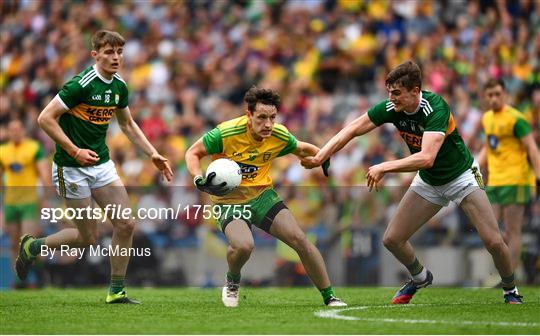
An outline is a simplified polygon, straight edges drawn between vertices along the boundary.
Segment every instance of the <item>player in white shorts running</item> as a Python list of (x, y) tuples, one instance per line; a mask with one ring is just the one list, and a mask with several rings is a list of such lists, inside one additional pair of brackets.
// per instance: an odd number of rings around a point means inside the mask
[(430, 285), (434, 276), (418, 260), (409, 239), (420, 227), (451, 201), (457, 202), (476, 229), (491, 256), (502, 279), (505, 303), (514, 304), (523, 303), (514, 282), (514, 273), (511, 262), (509, 250), (502, 237), (483, 186), (482, 177), (470, 153), (459, 134), (448, 105), (441, 96), (431, 92), (421, 90), (422, 77), (420, 69), (415, 63), (408, 61), (398, 66), (387, 75), (386, 82), (389, 98), (375, 105), (366, 113), (349, 124), (329, 141), (316, 156), (303, 159), (303, 165), (308, 168), (316, 167), (342, 148), (353, 138), (367, 133), (385, 123), (393, 123), (407, 144), (412, 154), (406, 158), (384, 162), (370, 167), (366, 175), (369, 188), (377, 187), (386, 173), (419, 171), (417, 175), (398, 207), (386, 230), (383, 239), (383, 244), (409, 271), (412, 277), (395, 295), (391, 302), (395, 304), (405, 304), (409, 302), (418, 289)]
[[(102, 30), (95, 33), (92, 39), (93, 50), (90, 52), (96, 63), (85, 70), (66, 83), (56, 97), (47, 105), (38, 118), (39, 125), (56, 143), (53, 168), (53, 181), (60, 196), (64, 197), (68, 208), (85, 209), (92, 206), (92, 197), (102, 209), (111, 203), (125, 209), (130, 207), (128, 196), (124, 186), (117, 173), (114, 164), (109, 157), (109, 151), (105, 142), (106, 132), (113, 115), (116, 115), (121, 129), (138, 148), (150, 157), (153, 163), (168, 181), (172, 180), (172, 171), (167, 161), (149, 142), (133, 119), (128, 106), (128, 91), (126, 83), (117, 73), (122, 62), (124, 38), (116, 32)], [(84, 218), (75, 220), (76, 228), (67, 228), (47, 237), (36, 239), (30, 235), (24, 235), (21, 239), (18, 257), (16, 263), (16, 272), (20, 280), (26, 278), (30, 266), (40, 252), (42, 244), (53, 249), (67, 244), (71, 247), (83, 247), (97, 243), (97, 219)], [(106, 299), (106, 303), (139, 303), (128, 298), (124, 289), (124, 281), (129, 259), (129, 254), (110, 255), (111, 269), (111, 284)], [(127, 252), (132, 244), (135, 221), (130, 218), (116, 218), (110, 218), (113, 225), (112, 248)]]

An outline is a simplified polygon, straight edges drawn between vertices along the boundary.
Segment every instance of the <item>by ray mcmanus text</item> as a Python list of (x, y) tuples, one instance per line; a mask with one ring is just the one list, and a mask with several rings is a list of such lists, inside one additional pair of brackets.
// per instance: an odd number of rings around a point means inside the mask
[(98, 245), (91, 245), (88, 247), (73, 248), (68, 245), (62, 245), (58, 248), (50, 248), (45, 245), (41, 245), (40, 256), (47, 258), (52, 259), (56, 256), (65, 256), (76, 257), (80, 260), (84, 255), (87, 249), (89, 256), (107, 257), (112, 256), (147, 257), (151, 255), (151, 248), (120, 248), (118, 245), (114, 246), (110, 245), (106, 246)]

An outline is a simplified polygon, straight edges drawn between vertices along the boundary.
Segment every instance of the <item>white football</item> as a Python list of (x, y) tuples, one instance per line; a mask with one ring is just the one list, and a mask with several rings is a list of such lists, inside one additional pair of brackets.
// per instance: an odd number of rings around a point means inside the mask
[(229, 193), (240, 185), (242, 180), (242, 175), (240, 166), (234, 161), (224, 158), (220, 158), (210, 163), (206, 171), (206, 177), (212, 172), (216, 172), (216, 176), (212, 180), (212, 185), (220, 185), (223, 181), (227, 183), (226, 187)]

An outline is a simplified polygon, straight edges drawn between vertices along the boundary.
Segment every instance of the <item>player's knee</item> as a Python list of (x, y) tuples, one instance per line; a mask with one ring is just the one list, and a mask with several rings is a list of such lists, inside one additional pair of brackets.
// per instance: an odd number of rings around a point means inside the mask
[(485, 241), (485, 246), (487, 250), (491, 253), (498, 252), (496, 251), (501, 251), (505, 246), (505, 245), (504, 241), (500, 235), (495, 236), (497, 237), (489, 238), (489, 239)]
[(132, 220), (124, 220), (120, 221), (117, 221), (114, 226), (114, 229), (119, 236), (124, 237), (129, 237), (133, 235), (133, 233), (135, 226), (135, 222)]
[(393, 236), (385, 234), (383, 237), (383, 244), (387, 249), (391, 250), (396, 248), (403, 244), (404, 243), (397, 238)]
[(309, 249), (311, 243), (303, 232), (295, 234), (289, 239), (289, 244), (290, 244), (292, 248), (298, 252), (304, 251)]
[(249, 241), (244, 241), (246, 242), (241, 242), (236, 244), (233, 246), (233, 250), (237, 253), (244, 255), (250, 255), (254, 247), (254, 243)]

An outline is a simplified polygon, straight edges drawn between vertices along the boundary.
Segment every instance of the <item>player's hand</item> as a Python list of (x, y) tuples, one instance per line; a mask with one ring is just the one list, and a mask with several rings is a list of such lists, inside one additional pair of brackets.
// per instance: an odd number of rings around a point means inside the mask
[(99, 156), (94, 151), (87, 149), (83, 149), (79, 148), (73, 156), (74, 159), (82, 166), (90, 166), (96, 164), (99, 160)]
[(199, 190), (215, 196), (221, 196), (225, 195), (228, 191), (226, 187), (227, 183), (223, 182), (218, 185), (212, 185), (212, 181), (216, 174), (215, 172), (212, 172), (205, 178), (199, 175), (194, 178), (194, 184)]
[(304, 157), (299, 160), (301, 160), (301, 164), (304, 168), (309, 169), (311, 169), (319, 166), (322, 164), (313, 156), (307, 156), (309, 157)]
[(377, 192), (378, 190), (378, 186), (380, 181), (381, 181), (385, 174), (384, 166), (384, 163), (376, 165), (375, 165), (368, 168), (368, 170), (366, 174), (367, 181), (367, 185), (369, 188), (369, 192), (370, 190), (371, 192), (374, 187)]
[(330, 159), (330, 158), (323, 162), (322, 167), (323, 172), (326, 177), (329, 177), (330, 160)]
[(152, 153), (151, 159), (153, 163), (156, 167), (162, 174), (165, 179), (169, 182), (171, 182), (172, 181), (173, 173), (167, 159), (158, 153), (154, 153), (153, 155)]

